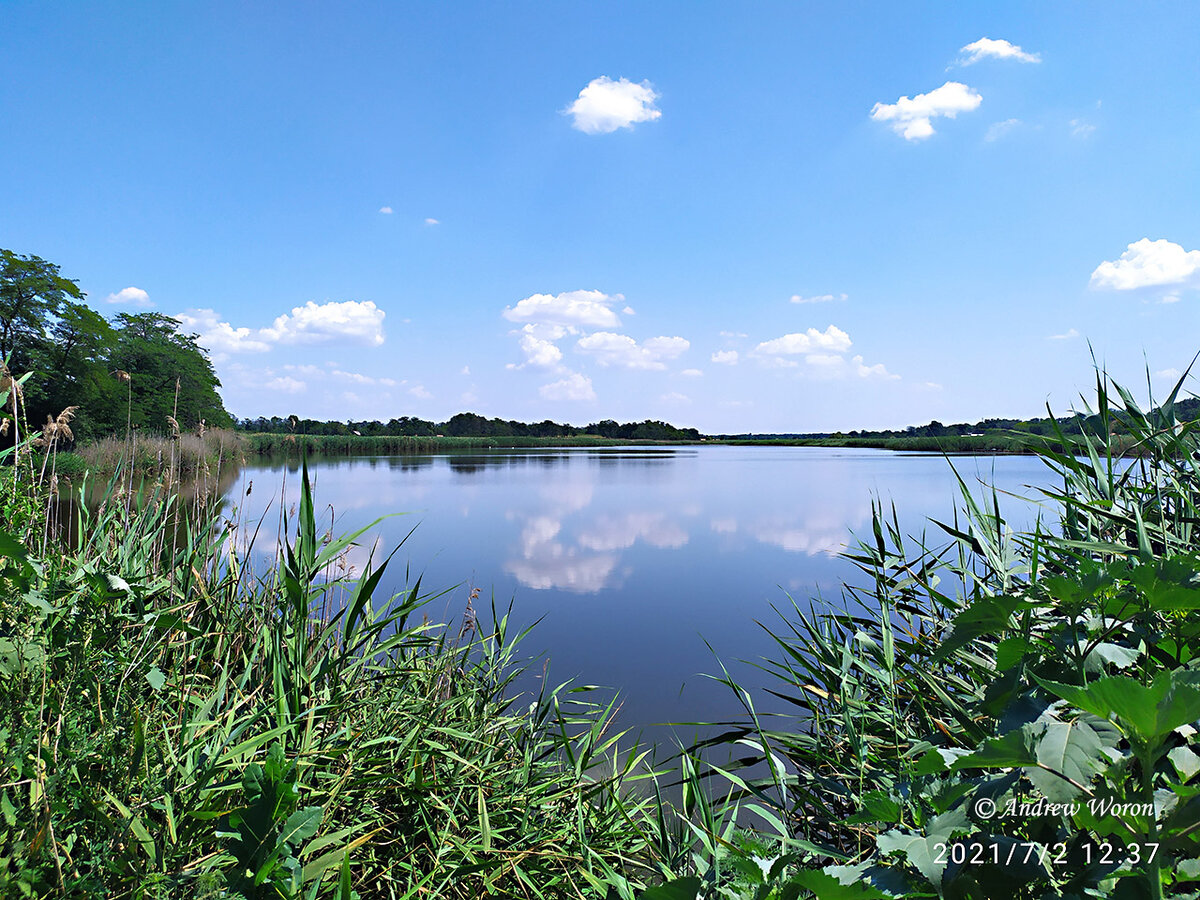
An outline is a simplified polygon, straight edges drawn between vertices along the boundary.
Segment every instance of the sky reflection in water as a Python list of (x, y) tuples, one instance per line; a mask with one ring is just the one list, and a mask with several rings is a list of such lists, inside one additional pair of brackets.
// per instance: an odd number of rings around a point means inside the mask
[[(405, 564), (426, 589), (456, 588), (429, 610), (431, 618), (457, 615), (473, 586), (502, 606), (513, 600), (513, 620), (522, 625), (541, 619), (524, 646), (529, 655), (549, 653), (554, 683), (569, 678), (614, 687), (624, 696), (621, 720), (629, 726), (726, 718), (737, 712), (728, 690), (699, 674), (720, 672), (713, 650), (748, 687), (766, 686), (770, 678), (738, 660), (754, 661), (773, 653), (773, 640), (756, 622), (778, 622), (773, 608), (821, 598), (837, 603), (843, 581), (856, 579), (855, 567), (838, 556), (855, 533), (869, 532), (872, 497), (895, 503), (904, 528), (916, 533), (930, 517), (949, 520), (958, 491), (953, 473), (943, 457), (813, 448), (712, 446), (638, 452), (629, 449), (552, 451), (543, 450), (314, 461), (311, 467), (319, 516), (343, 533), (392, 513), (346, 559), (361, 572), (372, 552), (378, 561), (417, 526), (390, 567), (387, 592), (403, 589)], [(284, 467), (248, 467), (228, 494), (235, 505), (241, 497), (243, 522), (256, 522), (269, 501), (274, 501), (255, 547), (273, 552)], [(1048, 483), (1044, 464), (1029, 457), (957, 457), (952, 463), (971, 485), (981, 478), (1011, 493), (1033, 496), (1027, 485)], [(1019, 525), (1032, 521), (1034, 511), (1013, 500), (1006, 505)], [(287, 473), (286, 504), (298, 499), (299, 473)], [(763, 694), (763, 708), (779, 708)]]

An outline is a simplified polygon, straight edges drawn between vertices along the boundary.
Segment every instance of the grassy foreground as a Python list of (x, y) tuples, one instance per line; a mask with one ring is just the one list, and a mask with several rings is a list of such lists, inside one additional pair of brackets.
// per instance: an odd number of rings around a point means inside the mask
[(177, 528), (173, 495), (121, 496), (120, 480), (69, 548), (53, 542), (45, 527), (46, 477), (20, 455), (0, 478), (0, 888), (4, 896), (208, 897), (582, 897), (657, 900), (877, 900), (881, 898), (1196, 897), (1200, 880), (1200, 438), (1174, 415), (1175, 392), (1149, 413), (1100, 377), (1096, 413), (1110, 435), (1117, 423), (1137, 452), (1123, 460), (1109, 439), (1084, 436), (1081, 455), (1058, 453), (1064, 434), (1036, 448), (1057, 480), (1031, 533), (1016, 533), (1003, 522), (997, 500), (964, 487), (960, 514), (916, 537), (901, 533), (895, 514), (878, 505), (869, 537), (851, 555), (863, 574), (837, 604), (792, 604), (766, 625), (778, 641), (776, 657), (761, 662), (794, 716), (760, 716), (752, 694), (721, 673), (746, 712), (706, 744), (680, 752), (669, 771), (648, 772), (645, 751), (624, 745), (608, 707), (584, 689), (546, 685), (537, 698), (513, 693), (520, 662), (503, 610), (476, 611), (474, 596), (456, 624), (425, 622), (419, 582), (393, 598), (374, 596), (387, 560), (355, 576), (338, 563), (357, 534), (340, 537), (318, 530), (306, 478), (300, 505), (276, 538), (280, 550), (267, 571), (253, 571), (243, 548), (256, 523), (233, 523), (198, 498)]

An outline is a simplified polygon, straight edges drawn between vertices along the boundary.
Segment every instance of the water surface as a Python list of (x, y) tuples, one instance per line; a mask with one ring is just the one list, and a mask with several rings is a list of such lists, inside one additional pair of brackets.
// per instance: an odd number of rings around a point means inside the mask
[[(553, 682), (571, 679), (613, 687), (625, 699), (620, 721), (635, 728), (652, 723), (721, 720), (738, 712), (727, 689), (700, 675), (720, 671), (713, 651), (749, 686), (760, 687), (770, 679), (738, 660), (754, 661), (773, 654), (773, 639), (759, 624), (779, 621), (772, 607), (790, 606), (790, 599), (839, 602), (842, 582), (862, 580), (853, 565), (839, 556), (856, 534), (868, 535), (872, 498), (895, 504), (906, 531), (918, 532), (929, 517), (948, 521), (958, 500), (958, 483), (945, 457), (871, 450), (782, 447), (699, 446), (680, 448), (540, 449), (314, 461), (310, 464), (318, 512), (340, 532), (356, 529), (379, 517), (404, 512), (378, 525), (347, 560), (361, 571), (370, 553), (379, 558), (412, 532), (393, 562), (388, 594), (421, 573), (425, 589), (454, 588), (430, 610), (431, 618), (459, 615), (473, 587), (505, 607), (511, 599), (516, 623), (539, 622), (524, 645), (527, 654), (549, 654)], [(248, 522), (269, 511), (257, 546), (272, 550), (281, 495), (289, 507), (298, 499), (298, 470), (279, 463), (246, 467), (227, 495)], [(969, 484), (983, 480), (1015, 495), (1036, 496), (1029, 486), (1048, 483), (1046, 466), (1031, 456), (953, 457), (952, 464)], [(1033, 513), (1014, 499), (1006, 507), (1021, 522), (1031, 521)]]

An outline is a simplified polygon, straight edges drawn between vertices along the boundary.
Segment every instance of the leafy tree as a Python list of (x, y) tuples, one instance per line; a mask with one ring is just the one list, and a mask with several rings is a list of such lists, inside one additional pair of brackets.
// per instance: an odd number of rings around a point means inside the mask
[(139, 426), (157, 430), (165, 428), (166, 417), (172, 414), (184, 428), (195, 427), (203, 419), (210, 426), (232, 426), (232, 419), (224, 409), (216, 390), (220, 385), (211, 363), (197, 343), (198, 335), (180, 333), (178, 321), (160, 313), (119, 314), (116, 318), (116, 341), (108, 360), (112, 369), (128, 372), (132, 380), (131, 420)]
[(59, 276), (59, 267), (36, 256), (19, 254), (0, 248), (0, 358), (8, 358), (10, 367), (15, 371), (29, 371), (32, 354), (45, 345), (47, 324), (51, 317), (58, 315), (70, 300), (82, 301), (84, 295), (75, 281)]

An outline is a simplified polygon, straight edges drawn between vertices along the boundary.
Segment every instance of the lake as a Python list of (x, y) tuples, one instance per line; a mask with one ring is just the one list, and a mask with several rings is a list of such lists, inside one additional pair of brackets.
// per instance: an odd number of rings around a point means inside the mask
[[(460, 614), (473, 587), (481, 590), (481, 619), (490, 596), (503, 608), (511, 601), (516, 623), (538, 623), (523, 645), (526, 655), (549, 655), (551, 682), (573, 679), (616, 689), (624, 700), (619, 722), (636, 729), (662, 722), (718, 721), (739, 713), (728, 689), (701, 675), (721, 671), (714, 651), (747, 687), (760, 688), (770, 680), (748, 664), (774, 653), (773, 640), (758, 623), (774, 624), (790, 600), (840, 603), (841, 584), (863, 578), (840, 554), (856, 534), (869, 535), (872, 498), (895, 504), (908, 533), (918, 532), (929, 517), (948, 521), (958, 500), (958, 483), (945, 457), (866, 450), (787, 447), (692, 446), (553, 450), (540, 449), (368, 458), (319, 459), (310, 463), (319, 518), (342, 533), (398, 512), (377, 526), (347, 560), (361, 571), (370, 553), (378, 560), (409, 535), (388, 571), (387, 596), (420, 575), (427, 590), (453, 589), (427, 609), (432, 620)], [(257, 549), (273, 552), (281, 495), (289, 507), (299, 499), (297, 464), (266, 463), (245, 467), (226, 495), (247, 523), (267, 514)], [(969, 484), (986, 481), (1011, 494), (1033, 497), (1051, 479), (1044, 464), (1032, 456), (953, 457), (952, 464)], [(1019, 525), (1032, 522), (1033, 510), (1010, 498), (1004, 507)], [(776, 707), (762, 694), (762, 708)]]

